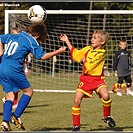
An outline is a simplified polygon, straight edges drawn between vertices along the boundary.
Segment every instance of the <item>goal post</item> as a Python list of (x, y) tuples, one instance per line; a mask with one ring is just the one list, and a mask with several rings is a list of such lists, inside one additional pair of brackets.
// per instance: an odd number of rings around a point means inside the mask
[[(133, 29), (132, 27), (133, 23), (133, 19), (125, 17), (125, 15), (133, 15), (133, 10), (46, 10), (48, 15), (45, 23), (47, 27), (48, 31), (48, 36), (46, 42), (42, 42), (41, 44), (45, 51), (48, 52), (58, 48), (61, 46), (66, 44), (59, 40), (60, 34), (65, 33), (67, 34), (72, 44), (77, 48), (81, 48), (85, 46), (90, 43), (91, 37), (94, 30), (99, 29), (105, 29), (110, 34), (110, 38), (106, 48), (105, 72), (105, 76), (108, 86), (108, 90), (116, 81), (117, 83), (117, 78), (113, 74), (112, 68), (112, 64), (114, 53), (118, 48), (119, 39), (124, 38), (128, 41), (128, 49), (130, 52), (132, 48), (133, 37), (131, 33), (133, 33)], [(33, 89), (50, 90), (74, 90), (76, 87), (79, 80), (79, 76), (82, 70), (82, 66), (80, 64), (71, 62), (70, 59), (70, 52), (68, 49), (65, 54), (57, 55), (56, 62), (54, 57), (46, 61), (37, 60), (33, 57), (28, 69), (31, 69), (31, 73), (29, 74), (28, 78), (33, 88)], [(9, 32), (12, 27), (16, 25), (20, 27), (23, 30), (25, 30), (25, 27), (29, 25), (30, 23), (27, 16), (28, 10), (5, 10), (5, 34)], [(88, 28), (88, 18), (91, 13), (90, 27)], [(89, 39), (86, 38), (89, 30), (90, 35)], [(103, 17), (106, 13), (106, 21), (103, 21), (104, 17)], [(133, 52), (131, 55), (133, 56)], [(86, 43), (87, 39), (89, 43), (87, 41)]]
[[(47, 14), (133, 14), (133, 10), (47, 10)], [(5, 34), (9, 32), (9, 14), (19, 14), (17, 13), (23, 14), (27, 14), (28, 12), (28, 10), (5, 10)]]

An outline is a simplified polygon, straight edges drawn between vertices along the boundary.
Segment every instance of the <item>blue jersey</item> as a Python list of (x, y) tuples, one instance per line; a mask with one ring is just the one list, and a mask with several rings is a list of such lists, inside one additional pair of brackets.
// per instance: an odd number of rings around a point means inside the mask
[(25, 57), (30, 53), (32, 53), (37, 59), (41, 59), (42, 56), (47, 53), (43, 50), (43, 49), (34, 38), (25, 32), (21, 32), (20, 34), (12, 34), (0, 35), (0, 40), (4, 46), (5, 43), (7, 45), (4, 51), (4, 53), (2, 57), (2, 60), (0, 64), (0, 80), (1, 84), (3, 87), (5, 92), (11, 92), (11, 91), (15, 92), (19, 89), (24, 89), (30, 87), (30, 84), (27, 79), (24, 73), (23, 69), (23, 65)]
[(1, 34), (0, 39), (3, 44), (7, 44), (6, 50), (5, 50), (2, 58), (5, 59), (10, 59), (18, 61), (21, 64), (23, 64), (25, 57), (30, 53), (31, 53), (38, 59), (39, 59), (47, 52), (44, 52), (42, 47), (40, 47), (37, 41), (31, 36), (25, 32), (22, 31), (20, 34), (10, 34), (2, 35)]

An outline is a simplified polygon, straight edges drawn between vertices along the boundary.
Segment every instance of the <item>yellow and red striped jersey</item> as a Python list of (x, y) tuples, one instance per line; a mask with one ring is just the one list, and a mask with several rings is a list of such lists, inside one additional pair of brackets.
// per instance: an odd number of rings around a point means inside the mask
[(93, 47), (91, 46), (87, 46), (79, 50), (73, 47), (70, 52), (71, 56), (71, 60), (75, 62), (79, 62), (80, 63), (84, 57), (85, 59), (85, 61), (83, 65), (84, 66), (83, 70), (83, 74), (88, 74), (92, 76), (99, 76), (103, 74), (103, 69), (105, 57), (105, 50), (103, 49), (99, 49), (93, 50)]

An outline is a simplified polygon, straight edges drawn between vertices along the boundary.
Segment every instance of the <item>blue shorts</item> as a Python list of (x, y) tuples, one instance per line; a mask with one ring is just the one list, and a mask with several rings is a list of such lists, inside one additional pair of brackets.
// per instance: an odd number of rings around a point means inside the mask
[(0, 65), (0, 82), (4, 90), (4, 92), (6, 92), (7, 93), (13, 91), (11, 92), (15, 92), (19, 90), (20, 89), (24, 89), (30, 87), (30, 84), (25, 75), (23, 70), (23, 66), (19, 63), (18, 62), (18, 61), (7, 59), (3, 61)]

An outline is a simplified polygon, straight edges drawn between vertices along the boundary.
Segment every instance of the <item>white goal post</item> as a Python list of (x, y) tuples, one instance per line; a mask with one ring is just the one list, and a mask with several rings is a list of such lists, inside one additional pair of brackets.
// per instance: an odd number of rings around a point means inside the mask
[[(92, 32), (97, 29), (104, 29), (108, 31), (110, 35), (109, 43), (106, 47), (105, 73), (108, 89), (117, 81), (117, 77), (114, 76), (111, 67), (114, 53), (118, 48), (118, 43), (121, 38), (125, 38), (128, 42), (129, 45), (127, 49), (131, 51), (133, 41), (133, 37), (131, 34), (133, 31), (132, 25), (133, 25), (133, 18), (125, 18), (124, 14), (125, 15), (133, 15), (133, 10), (46, 10), (48, 15), (45, 22), (48, 29), (48, 37), (46, 43), (42, 43), (45, 51), (51, 51), (65, 44), (59, 40), (59, 35), (62, 33), (66, 33), (72, 43), (75, 47), (80, 48), (90, 44), (91, 36)], [(33, 89), (44, 90), (65, 90), (60, 92), (68, 92), (67, 90), (73, 91), (76, 88), (82, 68), (79, 64), (72, 63), (69, 58), (69, 50), (65, 54), (57, 56), (57, 61), (55, 61), (55, 57), (47, 61), (38, 61), (33, 58), (31, 65), (31, 72), (28, 77), (33, 88)], [(25, 30), (25, 27), (29, 25), (30, 23), (27, 16), (28, 10), (5, 10), (5, 34), (9, 32), (11, 27), (18, 26)], [(111, 16), (115, 15), (116, 18)], [(132, 55), (133, 57), (133, 52)]]
[[(46, 10), (47, 12), (47, 14), (133, 14), (133, 10)], [(28, 12), (28, 10), (5, 10), (5, 34), (9, 32), (9, 17), (8, 15), (12, 13), (15, 14), (15, 13), (19, 14), (17, 13), (23, 14), (27, 14)]]

